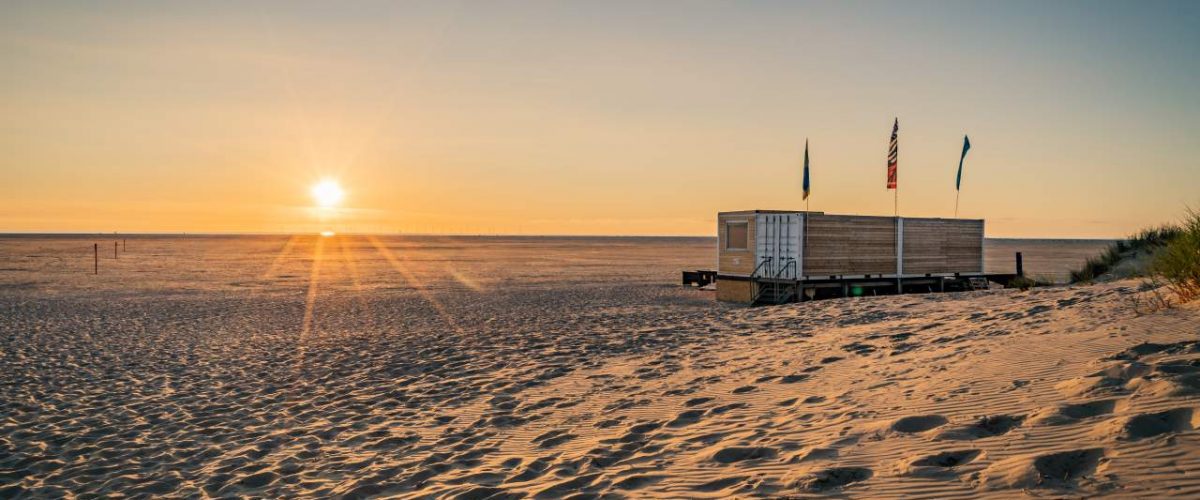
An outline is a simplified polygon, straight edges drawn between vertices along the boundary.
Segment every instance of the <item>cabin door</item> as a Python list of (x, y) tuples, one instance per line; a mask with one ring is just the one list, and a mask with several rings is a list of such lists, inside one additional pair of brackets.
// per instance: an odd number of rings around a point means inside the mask
[(802, 248), (803, 234), (802, 214), (795, 213), (791, 214), (757, 214), (755, 228), (757, 277), (789, 279), (798, 279), (802, 274)]

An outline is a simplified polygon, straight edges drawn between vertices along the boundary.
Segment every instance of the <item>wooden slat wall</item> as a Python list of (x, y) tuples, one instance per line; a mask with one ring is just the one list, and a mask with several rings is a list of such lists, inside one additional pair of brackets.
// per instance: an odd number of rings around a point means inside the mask
[(975, 272), (982, 272), (982, 242), (984, 229), (982, 220), (948, 219), (915, 219), (905, 218), (904, 223), (904, 274), (962, 273)]
[[(856, 275), (878, 274), (893, 275), (896, 271), (896, 218), (890, 217), (809, 214), (803, 274), (807, 276)], [(982, 272), (982, 244), (984, 225), (983, 220), (904, 218), (904, 275)], [(719, 273), (750, 276), (755, 266), (756, 216), (752, 213), (722, 214), (718, 216)], [(746, 222), (748, 226), (748, 250), (726, 250), (726, 222)]]
[(815, 215), (810, 215), (807, 227), (808, 232), (804, 260), (803, 274), (808, 276), (839, 275), (891, 274), (896, 273), (896, 233), (895, 218), (884, 217), (834, 215)]
[[(718, 215), (719, 257), (718, 272), (722, 274), (741, 275), (750, 275), (756, 266), (754, 252), (756, 236), (755, 214), (728, 215)], [(746, 250), (726, 250), (726, 222), (748, 222), (748, 241)]]

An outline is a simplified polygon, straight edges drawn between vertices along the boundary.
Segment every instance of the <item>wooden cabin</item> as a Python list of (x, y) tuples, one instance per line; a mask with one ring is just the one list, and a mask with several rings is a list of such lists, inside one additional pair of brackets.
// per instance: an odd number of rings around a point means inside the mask
[(970, 278), (984, 276), (983, 248), (984, 220), (841, 215), (796, 211), (749, 210), (718, 213), (719, 256), (716, 283), (718, 300), (748, 303), (779, 303), (832, 294), (895, 293), (920, 290), (943, 291), (947, 285), (960, 286)]

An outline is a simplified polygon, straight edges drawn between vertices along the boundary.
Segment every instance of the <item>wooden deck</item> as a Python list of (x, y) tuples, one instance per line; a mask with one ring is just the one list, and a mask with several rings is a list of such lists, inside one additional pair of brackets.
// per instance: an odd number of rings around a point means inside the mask
[(739, 290), (738, 294), (726, 294), (722, 300), (750, 303), (755, 305), (788, 303), (831, 298), (903, 294), (908, 293), (938, 293), (975, 290), (985, 288), (993, 283), (1006, 287), (1019, 274), (995, 273), (981, 273), (912, 275), (901, 277), (882, 275), (836, 275), (798, 279), (753, 278), (734, 275), (723, 275), (718, 273), (716, 277), (719, 293), (723, 285), (730, 290)]

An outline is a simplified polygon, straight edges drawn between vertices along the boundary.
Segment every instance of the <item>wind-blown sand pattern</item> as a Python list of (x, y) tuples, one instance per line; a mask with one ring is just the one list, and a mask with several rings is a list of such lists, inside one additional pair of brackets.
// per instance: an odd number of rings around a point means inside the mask
[(675, 286), (678, 269), (704, 267), (713, 257), (711, 239), (352, 238), (131, 238), (129, 253), (102, 261), (100, 276), (90, 276), (90, 238), (8, 238), (0, 245), (0, 498), (83, 494), (151, 496), (386, 496), (448, 498), (667, 497), (755, 497), (844, 495), (853, 497), (1176, 496), (1200, 496), (1200, 310), (1193, 305), (1136, 318), (1125, 301), (1139, 284), (1131, 281), (1081, 287), (859, 298), (750, 309), (712, 302), (712, 293)]

